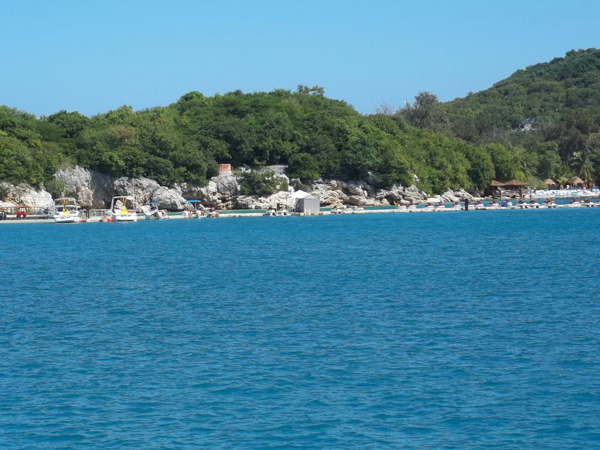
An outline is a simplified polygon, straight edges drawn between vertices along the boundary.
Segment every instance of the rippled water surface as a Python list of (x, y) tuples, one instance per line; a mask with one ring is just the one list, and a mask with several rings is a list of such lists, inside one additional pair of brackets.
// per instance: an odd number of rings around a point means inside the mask
[(600, 208), (596, 209), (358, 215), (331, 217), (290, 217), (68, 225), (0, 225), (0, 448), (432, 448), (575, 449), (600, 447), (600, 276)]

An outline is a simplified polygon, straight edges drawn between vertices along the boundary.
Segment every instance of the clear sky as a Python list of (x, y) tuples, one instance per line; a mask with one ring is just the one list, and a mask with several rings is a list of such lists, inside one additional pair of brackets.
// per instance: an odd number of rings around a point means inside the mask
[(0, 0), (0, 103), (38, 115), (48, 115), (63, 109), (93, 115), (127, 104), (139, 109), (167, 105), (193, 89), (209, 96), (239, 89), (245, 92), (268, 91), (276, 88), (293, 89), (299, 84), (324, 86), (327, 97), (345, 100), (362, 113), (371, 113), (383, 101), (396, 108), (422, 90), (434, 92), (444, 101), (489, 87), (518, 69), (564, 55), (570, 49), (600, 47), (600, 1), (594, 0), (410, 0), (117, 0)]

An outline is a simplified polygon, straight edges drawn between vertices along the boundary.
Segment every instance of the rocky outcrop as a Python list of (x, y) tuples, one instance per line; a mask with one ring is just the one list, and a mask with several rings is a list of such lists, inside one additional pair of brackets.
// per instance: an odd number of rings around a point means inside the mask
[(64, 195), (75, 197), (80, 206), (86, 208), (105, 208), (109, 205), (113, 196), (118, 195), (114, 187), (114, 178), (98, 172), (85, 169), (79, 166), (72, 167), (64, 167), (60, 169), (54, 174), (55, 178), (62, 181), (65, 185), (65, 190)]
[(65, 195), (75, 197), (81, 207), (102, 209), (109, 207), (112, 197), (119, 195), (132, 195), (140, 206), (151, 200), (161, 201), (160, 207), (171, 210), (182, 210), (185, 202), (180, 189), (160, 186), (156, 181), (146, 178), (133, 178), (123, 177), (115, 178), (92, 170), (88, 170), (78, 166), (64, 167), (55, 173), (55, 178), (62, 181), (65, 185)]
[(463, 189), (462, 188), (456, 191), (449, 190), (440, 195), (439, 197), (442, 202), (452, 202), (468, 200), (473, 200), (474, 197)]
[(416, 186), (406, 187), (399, 185), (395, 185), (387, 190), (377, 190), (371, 185), (363, 181), (346, 182), (335, 180), (323, 181), (321, 180), (308, 187), (308, 191), (319, 198), (323, 206), (335, 206), (345, 203), (353, 205), (380, 206), (387, 205), (419, 203), (427, 199), (426, 193), (419, 191)]
[(27, 205), (35, 210), (42, 208), (52, 207), (54, 204), (51, 194), (43, 189), (37, 190), (28, 185), (23, 183), (16, 186), (10, 183), (2, 182), (4, 183), (0, 183), (0, 189), (3, 193), (3, 195), (8, 202)]
[(184, 183), (180, 187), (184, 197), (190, 199), (197, 199), (201, 201), (203, 205), (214, 207), (218, 209), (231, 209), (235, 207), (235, 202), (240, 192), (240, 182), (237, 176), (230, 173), (226, 173), (217, 176), (210, 179), (208, 183), (205, 187), (195, 187)]
[(171, 210), (181, 210), (185, 209), (186, 201), (183, 197), (180, 190), (172, 188), (168, 188), (163, 186), (159, 186), (157, 190), (153, 192), (151, 200), (161, 202), (159, 206), (161, 208)]
[(133, 196), (138, 204), (143, 205), (152, 199), (154, 192), (158, 190), (160, 186), (156, 181), (146, 178), (135, 178), (121, 177), (114, 181), (113, 186), (117, 195), (124, 195)]
[[(280, 182), (279, 187), (281, 191), (269, 196), (256, 196), (240, 195), (241, 189), (240, 178), (231, 173), (224, 173), (210, 179), (205, 187), (200, 187), (183, 184), (170, 187), (162, 186), (153, 180), (146, 178), (113, 177), (77, 166), (61, 168), (54, 176), (65, 184), (64, 195), (75, 197), (80, 205), (85, 208), (107, 208), (114, 195), (130, 195), (135, 197), (139, 206), (144, 205), (151, 201), (161, 201), (160, 207), (169, 210), (183, 210), (186, 206), (186, 199), (198, 199), (205, 206), (220, 209), (265, 209), (279, 205), (293, 206), (288, 198), (294, 190), (302, 189), (318, 197), (322, 206), (338, 206), (343, 204), (373, 206), (417, 204), (427, 200), (428, 196), (414, 185), (409, 187), (394, 185), (387, 189), (378, 189), (374, 187), (375, 177), (357, 181), (319, 180), (306, 186), (296, 179), (291, 180), (284, 174), (285, 166), (269, 166)], [(27, 185), (14, 186), (4, 182), (1, 187), (8, 200), (44, 207), (53, 205), (50, 194), (45, 191), (37, 191)], [(447, 202), (462, 201), (474, 198), (468, 193), (462, 189), (455, 191), (450, 190), (439, 196), (440, 200)]]
[(277, 208), (278, 206), (289, 207), (294, 207), (290, 198), (290, 192), (286, 191), (281, 191), (269, 196), (251, 196), (239, 195), (235, 200), (234, 207), (237, 209), (262, 209)]

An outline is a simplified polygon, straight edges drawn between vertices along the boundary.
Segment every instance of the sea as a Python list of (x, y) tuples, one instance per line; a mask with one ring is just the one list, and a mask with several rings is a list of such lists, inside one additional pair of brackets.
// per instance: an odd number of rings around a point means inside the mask
[(600, 449), (600, 208), (546, 210), (467, 211), (438, 214), (392, 214), (153, 221), (67, 225), (43, 224), (0, 225), (0, 449), (323, 449)]

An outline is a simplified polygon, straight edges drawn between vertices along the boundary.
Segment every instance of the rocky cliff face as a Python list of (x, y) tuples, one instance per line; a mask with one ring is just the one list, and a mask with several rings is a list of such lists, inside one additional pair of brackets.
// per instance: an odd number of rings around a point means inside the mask
[(2, 192), (4, 199), (13, 204), (24, 204), (34, 209), (34, 210), (52, 207), (54, 204), (51, 194), (43, 189), (37, 190), (26, 184), (13, 185), (9, 183), (3, 182), (0, 185), (0, 192)]
[[(161, 207), (170, 210), (185, 210), (186, 199), (199, 199), (204, 206), (220, 209), (265, 209), (279, 205), (290, 205), (289, 195), (297, 189), (305, 190), (319, 198), (322, 206), (336, 206), (344, 204), (372, 206), (417, 204), (428, 199), (427, 194), (418, 190), (416, 186), (405, 187), (400, 185), (395, 185), (388, 189), (377, 189), (366, 181), (358, 181), (320, 180), (307, 186), (302, 186), (298, 180), (290, 180), (283, 172), (284, 166), (272, 166), (283, 187), (292, 186), (270, 196), (250, 196), (240, 195), (240, 179), (231, 173), (223, 174), (212, 178), (205, 187), (197, 187), (186, 184), (176, 185), (172, 187), (161, 186), (156, 181), (146, 178), (113, 177), (77, 166), (62, 168), (54, 176), (65, 184), (64, 195), (75, 197), (82, 207), (103, 209), (108, 207), (113, 196), (120, 195), (130, 195), (135, 197), (138, 205), (142, 206), (151, 201), (161, 201)], [(0, 186), (6, 194), (7, 199), (33, 206), (46, 207), (53, 204), (50, 194), (45, 191), (37, 191), (27, 185), (14, 186), (3, 182)], [(459, 201), (473, 198), (466, 191), (460, 190), (455, 192), (449, 191), (439, 196), (440, 200), (448, 202)]]
[(160, 186), (156, 181), (145, 178), (130, 178), (126, 177), (114, 178), (95, 171), (76, 167), (63, 168), (56, 172), (55, 177), (64, 182), (66, 189), (65, 194), (76, 198), (79, 204), (85, 208), (96, 208), (100, 209), (107, 208), (110, 204), (112, 197), (118, 195), (130, 195), (135, 197), (138, 205), (145, 205), (149, 200), (162, 201), (161, 207), (172, 210), (182, 210), (185, 204), (185, 200), (182, 195), (181, 190)]

